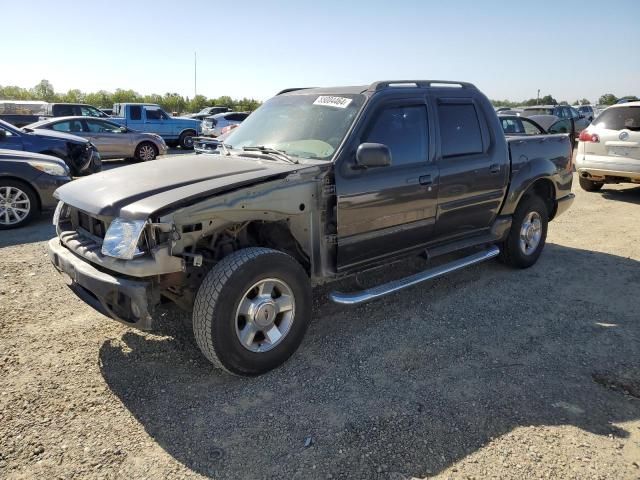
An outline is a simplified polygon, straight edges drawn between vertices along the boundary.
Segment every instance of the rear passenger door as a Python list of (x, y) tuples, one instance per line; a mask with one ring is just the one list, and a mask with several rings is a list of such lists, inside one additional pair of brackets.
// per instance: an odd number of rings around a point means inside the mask
[[(381, 100), (370, 108), (352, 136), (352, 140), (336, 169), (338, 269), (343, 270), (375, 262), (386, 257), (423, 246), (432, 239), (436, 211), (437, 193), (437, 168), (433, 161), (435, 149), (431, 140), (433, 130), (425, 97)], [(355, 161), (356, 151), (359, 145), (366, 142), (379, 143), (389, 146), (392, 165), (372, 168), (360, 168)]]
[[(438, 135), (440, 142), (438, 156), (438, 162), (440, 177), (436, 231), (438, 238), (462, 236), (478, 233), (492, 224), (498, 212), (505, 194), (509, 172), (508, 151), (502, 132), (492, 132), (480, 104), (474, 98), (440, 98), (437, 102)], [(493, 122), (492, 129), (499, 128), (497, 122)]]

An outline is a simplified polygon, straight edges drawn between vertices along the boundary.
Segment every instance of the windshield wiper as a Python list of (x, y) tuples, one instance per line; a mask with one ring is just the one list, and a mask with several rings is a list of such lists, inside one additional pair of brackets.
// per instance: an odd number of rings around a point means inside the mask
[(227, 146), (224, 142), (219, 142), (220, 145), (224, 153), (224, 155), (228, 156), (232, 155), (231, 154)]
[(267, 155), (277, 156), (277, 157), (285, 159), (288, 163), (298, 164), (299, 160), (296, 159), (289, 156), (286, 152), (276, 149), (262, 145), (258, 146), (247, 146), (243, 147), (243, 151), (253, 152), (258, 152), (263, 153)]

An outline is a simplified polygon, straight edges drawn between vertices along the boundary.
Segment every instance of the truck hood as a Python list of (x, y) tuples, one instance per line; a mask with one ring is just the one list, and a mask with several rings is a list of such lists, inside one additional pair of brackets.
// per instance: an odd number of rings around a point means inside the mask
[(74, 181), (59, 188), (54, 195), (58, 199), (92, 215), (114, 217), (118, 216), (130, 219), (146, 219), (153, 213), (171, 206), (187, 204), (191, 201), (271, 178), (283, 176), (305, 167), (298, 164), (289, 164), (266, 160), (236, 156), (208, 155), (194, 155), (177, 156), (105, 171)]

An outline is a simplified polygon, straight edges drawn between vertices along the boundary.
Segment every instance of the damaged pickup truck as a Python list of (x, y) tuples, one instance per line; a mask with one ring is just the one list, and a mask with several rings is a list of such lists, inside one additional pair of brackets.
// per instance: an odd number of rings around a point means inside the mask
[(49, 258), (79, 297), (102, 313), (134, 328), (153, 329), (153, 310), (162, 302), (170, 301), (191, 312), (195, 338), (204, 355), (218, 367), (238, 375), (258, 375), (282, 364), (299, 346), (311, 319), (312, 286), (420, 253), (430, 258), (455, 252), (456, 260), (361, 292), (331, 292), (331, 300), (348, 306), (373, 299), (497, 256), (513, 267), (526, 268), (537, 262), (545, 243), (548, 222), (566, 210), (573, 202), (571, 144), (567, 134), (505, 138), (499, 121), (488, 99), (473, 85), (461, 82), (423, 81), (380, 81), (367, 86), (284, 90), (258, 109), (220, 145), (220, 155), (196, 155), (124, 167), (77, 180), (56, 190), (59, 203), (54, 220), (58, 235), (48, 243)]

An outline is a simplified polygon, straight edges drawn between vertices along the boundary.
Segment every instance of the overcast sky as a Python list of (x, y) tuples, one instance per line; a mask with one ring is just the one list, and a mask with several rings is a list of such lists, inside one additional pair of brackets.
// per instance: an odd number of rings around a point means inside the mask
[(603, 93), (640, 95), (640, 1), (543, 0), (369, 1), (352, 0), (328, 1), (203, 1), (191, 0), (129, 1), (117, 0), (82, 2), (63, 0), (31, 0), (28, 4), (12, 1), (1, 5), (3, 48), (0, 57), (0, 85), (31, 87), (44, 78), (52, 82), (57, 92), (79, 87), (82, 91), (133, 89), (143, 94), (172, 92), (194, 96), (194, 51), (198, 57), (197, 92), (212, 97), (224, 95), (265, 99), (285, 87), (366, 84), (379, 79), (444, 79), (472, 81), (492, 98), (517, 100), (551, 94), (558, 100), (573, 100), (585, 97), (593, 101)]

